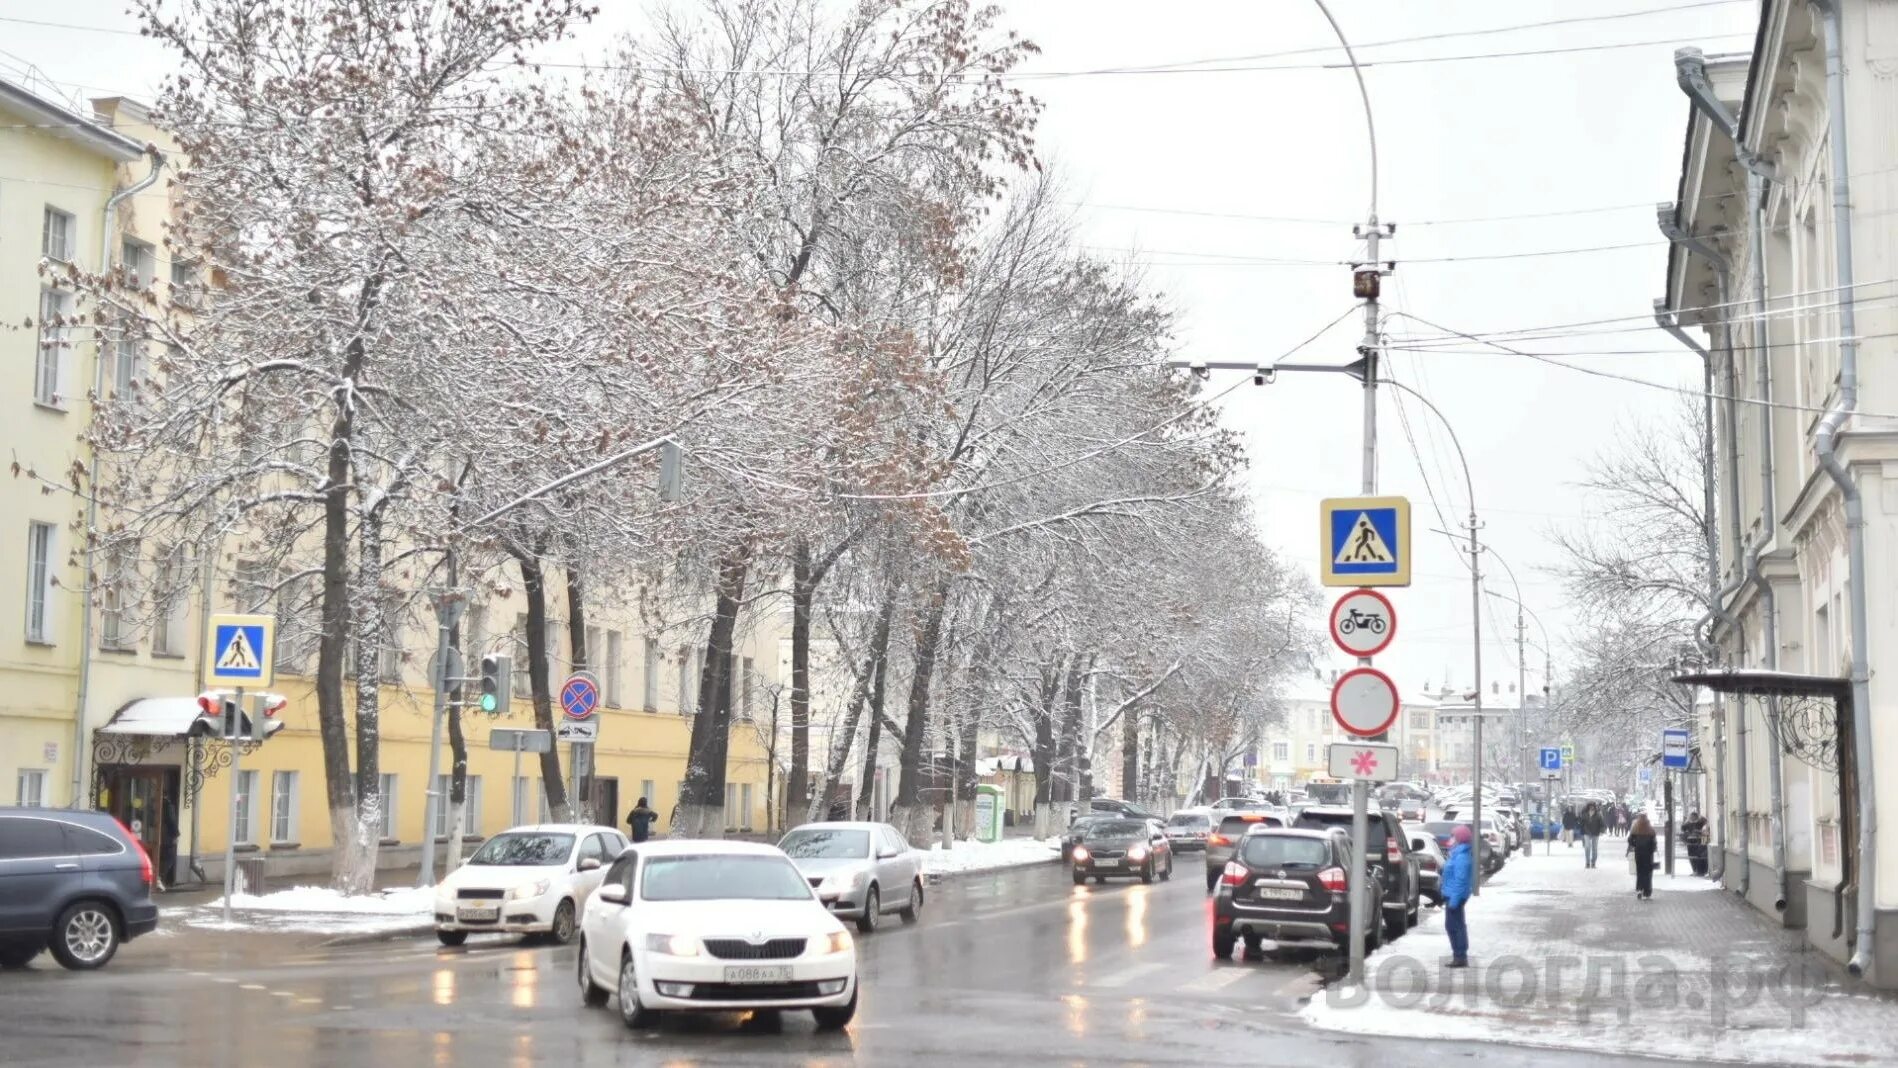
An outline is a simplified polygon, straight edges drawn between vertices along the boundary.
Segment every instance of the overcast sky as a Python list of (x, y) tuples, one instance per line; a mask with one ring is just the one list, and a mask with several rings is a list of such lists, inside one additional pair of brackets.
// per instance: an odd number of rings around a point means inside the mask
[[(1521, 349), (1674, 387), (1698, 388), (1698, 363), (1647, 322), (1652, 299), (1662, 294), (1666, 247), (1655, 229), (1653, 204), (1674, 198), (1688, 105), (1673, 80), (1672, 50), (1692, 43), (1712, 54), (1748, 48), (1758, 0), (1329, 0), (1364, 63), (1374, 110), (1381, 175), (1377, 212), (1398, 229), (1383, 255), (1399, 264), (1384, 288), (1392, 347), (1441, 332), (1405, 315), (1471, 333), (1608, 320), (1631, 331), (1521, 342)], [(1360, 252), (1350, 227), (1369, 213), (1369, 158), (1359, 94), (1318, 6), (1310, 0), (1252, 0), (1167, 5), (1145, 0), (1015, 0), (1003, 18), (1044, 50), (1029, 70), (1063, 75), (1022, 80), (1044, 103), (1041, 151), (1071, 187), (1088, 244), (1112, 258), (1134, 253), (1179, 314), (1178, 349), (1183, 357), (1271, 362), (1353, 307), (1348, 261)], [(1550, 531), (1582, 523), (1591, 506), (1573, 487), (1587, 463), (1632, 422), (1673, 417), (1677, 395), (1466, 344), (1428, 354), (1393, 351), (1388, 370), (1442, 408), (1467, 453), (1485, 540), (1514, 568), (1525, 600), (1554, 636), (1557, 674), (1573, 617), (1565, 608)], [(1411, 497), (1417, 546), (1414, 586), (1396, 595), (1400, 634), (1378, 663), (1406, 690), (1471, 680), (1469, 575), (1436, 517), (1460, 525), (1470, 509), (1460, 465), (1442, 424), (1414, 401), (1385, 389), (1379, 397), (1379, 492)], [(1244, 383), (1223, 402), (1226, 422), (1246, 435), (1261, 528), (1272, 545), (1309, 568), (1317, 563), (1317, 501), (1359, 491), (1362, 406), (1357, 384), (1339, 375), (1284, 375), (1267, 388)], [(165, 53), (130, 31), (124, 0), (0, 0), (0, 48), (78, 93), (149, 97), (167, 70)], [(1515, 683), (1514, 606), (1486, 598), (1484, 678)], [(1295, 358), (1306, 363), (1352, 360), (1362, 321), (1353, 313)], [(603, 18), (575, 48), (596, 53), (613, 33), (639, 25), (648, 4), (602, 0)], [(1515, 593), (1504, 568), (1485, 560), (1489, 588)], [(1076, 73), (1159, 65), (1202, 69), (1140, 73)], [(1543, 655), (1531, 651), (1529, 689), (1541, 688)], [(1249, 264), (1246, 258), (1319, 262)]]

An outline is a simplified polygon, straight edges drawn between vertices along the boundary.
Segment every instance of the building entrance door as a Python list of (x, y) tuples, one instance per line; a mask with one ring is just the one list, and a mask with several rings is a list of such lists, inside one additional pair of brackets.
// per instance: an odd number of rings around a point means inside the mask
[(131, 765), (109, 765), (101, 770), (103, 788), (100, 800), (102, 808), (124, 824), (143, 845), (153, 861), (160, 881), (168, 886), (174, 882), (179, 832), (179, 804), (180, 768)]

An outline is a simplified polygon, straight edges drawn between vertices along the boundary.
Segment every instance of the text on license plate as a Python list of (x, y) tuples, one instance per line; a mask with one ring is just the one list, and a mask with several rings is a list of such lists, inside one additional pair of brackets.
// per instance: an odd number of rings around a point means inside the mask
[(1113, 867), (1117, 867), (1121, 865), (1121, 859), (1103, 859), (1097, 858), (1095, 862), (1096, 866), (1104, 868)]
[(461, 908), (457, 910), (457, 917), (462, 920), (471, 921), (490, 921), (498, 919), (500, 910), (498, 906), (483, 908)]
[(787, 966), (727, 966), (724, 970), (724, 981), (728, 983), (741, 984), (766, 984), (790, 982), (792, 969)]
[(1255, 892), (1260, 899), (1276, 900), (1301, 900), (1304, 895), (1302, 891), (1293, 889), (1258, 887)]

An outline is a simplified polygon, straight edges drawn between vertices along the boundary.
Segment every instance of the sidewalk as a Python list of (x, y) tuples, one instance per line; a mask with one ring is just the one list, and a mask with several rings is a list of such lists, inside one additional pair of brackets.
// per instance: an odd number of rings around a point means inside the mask
[(1603, 838), (1598, 868), (1584, 869), (1581, 847), (1512, 858), (1467, 906), (1472, 964), (1467, 971), (1441, 968), (1449, 953), (1440, 910), (1430, 909), (1420, 926), (1367, 960), (1366, 985), (1333, 984), (1302, 1013), (1312, 1026), (1349, 1033), (1441, 1038), (1592, 1051), (1607, 1055), (1672, 1057), (1702, 1061), (1815, 1065), (1882, 1062), (1890, 1058), (1890, 1035), (1898, 1032), (1898, 1000), (1850, 978), (1832, 960), (1803, 947), (1798, 932), (1779, 928), (1707, 879), (1656, 874), (1653, 901), (1637, 902), (1621, 839)]

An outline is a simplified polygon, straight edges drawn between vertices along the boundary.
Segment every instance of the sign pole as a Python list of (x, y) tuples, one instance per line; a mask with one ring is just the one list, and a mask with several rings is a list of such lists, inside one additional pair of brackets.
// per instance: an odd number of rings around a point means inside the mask
[(451, 638), (450, 633), (454, 621), (450, 616), (449, 593), (445, 591), (437, 595), (438, 637), (436, 668), (432, 682), (435, 690), (432, 709), (428, 770), (425, 786), (425, 807), (421, 862), (417, 886), (432, 886), (435, 881), (436, 837), (444, 830), (436, 826), (436, 815), (440, 769), (440, 748), (446, 709)]
[[(231, 726), (225, 737), (232, 754), (229, 811), (229, 829), (225, 856), (224, 877), (223, 923), (228, 926), (232, 921), (232, 898), (235, 886), (235, 868), (236, 846), (239, 829), (237, 825), (238, 803), (242, 786), (241, 767), (241, 747), (236, 722), (231, 720)], [(236, 689), (236, 703), (241, 713), (243, 706), (244, 691), (241, 686)]]
[[(1359, 352), (1365, 362), (1363, 408), (1361, 493), (1369, 498), (1377, 492), (1377, 454), (1376, 397), (1380, 328), (1377, 277), (1381, 230), (1373, 207), (1365, 237), (1371, 286), (1364, 293), (1364, 335)], [(1368, 786), (1362, 778), (1352, 780), (1352, 836), (1355, 847), (1352, 877), (1349, 882), (1349, 900), (1351, 915), (1349, 978), (1361, 983), (1365, 976), (1365, 951), (1368, 898), (1365, 883), (1369, 877), (1368, 844)], [(1359, 666), (1370, 667), (1370, 657), (1360, 657)], [(1383, 741), (1384, 734), (1373, 740)]]

